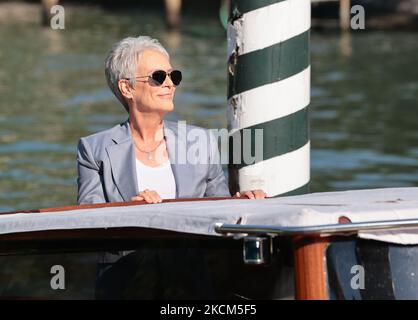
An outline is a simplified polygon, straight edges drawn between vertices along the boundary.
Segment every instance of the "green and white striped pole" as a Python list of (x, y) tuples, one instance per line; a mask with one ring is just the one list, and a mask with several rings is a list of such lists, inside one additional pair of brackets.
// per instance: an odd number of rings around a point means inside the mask
[[(309, 49), (311, 14), (311, 0), (232, 0), (228, 25), (228, 129), (230, 133), (229, 152), (230, 156), (229, 173), (231, 191), (258, 189), (263, 189), (270, 196), (302, 194), (309, 192), (310, 170), (310, 146), (308, 109), (310, 101), (310, 60)], [(253, 156), (262, 147), (262, 159), (254, 164), (243, 163), (243, 151), (249, 142), (244, 138), (246, 129), (251, 129), (251, 151)], [(262, 129), (262, 143), (254, 141), (256, 129)], [(232, 158), (237, 156), (242, 160), (232, 165)], [(238, 136), (242, 141), (237, 143), (234, 139)]]

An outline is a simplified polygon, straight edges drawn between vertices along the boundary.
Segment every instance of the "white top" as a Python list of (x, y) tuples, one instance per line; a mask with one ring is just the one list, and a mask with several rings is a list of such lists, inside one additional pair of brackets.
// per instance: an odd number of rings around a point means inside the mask
[(136, 160), (136, 170), (138, 185), (138, 189), (140, 192), (146, 189), (152, 190), (157, 192), (162, 199), (172, 199), (176, 198), (176, 186), (174, 176), (171, 168), (171, 164), (169, 160), (168, 160), (163, 164), (157, 167), (151, 167), (144, 164), (137, 159)]

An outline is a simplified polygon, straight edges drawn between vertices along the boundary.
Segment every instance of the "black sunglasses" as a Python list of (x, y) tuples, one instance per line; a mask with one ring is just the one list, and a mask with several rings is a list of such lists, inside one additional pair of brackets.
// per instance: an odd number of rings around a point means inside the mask
[[(170, 72), (167, 72), (163, 70), (158, 70), (153, 72), (150, 76), (143, 76), (133, 77), (135, 78), (139, 78), (150, 77), (155, 83), (159, 85), (159, 86), (163, 84), (167, 76), (169, 76), (174, 85), (177, 86), (179, 85), (182, 79), (182, 75), (181, 71), (177, 70), (174, 70)], [(128, 80), (130, 79), (129, 77)]]

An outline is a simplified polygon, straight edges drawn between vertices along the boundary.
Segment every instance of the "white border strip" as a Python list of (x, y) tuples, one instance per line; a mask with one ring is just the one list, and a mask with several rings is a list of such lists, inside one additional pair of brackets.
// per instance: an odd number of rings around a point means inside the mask
[(242, 37), (240, 41), (241, 46), (239, 50), (238, 54), (244, 54), (270, 46), (289, 39), (302, 33), (310, 29), (311, 25), (311, 0), (288, 0), (277, 3), (251, 11), (243, 15), (242, 20), (234, 24), (237, 34), (240, 34)]
[[(228, 111), (234, 110), (234, 114), (228, 112), (229, 117), (228, 121), (234, 129), (240, 129), (248, 127), (275, 119), (284, 117), (294, 113), (308, 106), (310, 102), (310, 80), (311, 68), (309, 67), (297, 74), (284, 80), (269, 84), (249, 90), (234, 96), (228, 100)], [(232, 106), (232, 99), (236, 100), (234, 104), (236, 108)]]
[(241, 168), (239, 171), (239, 183), (241, 190), (248, 190), (261, 189), (265, 191), (268, 196), (274, 196), (288, 192), (307, 184), (310, 180), (310, 141), (302, 147), (294, 151), (260, 162), (256, 164)]

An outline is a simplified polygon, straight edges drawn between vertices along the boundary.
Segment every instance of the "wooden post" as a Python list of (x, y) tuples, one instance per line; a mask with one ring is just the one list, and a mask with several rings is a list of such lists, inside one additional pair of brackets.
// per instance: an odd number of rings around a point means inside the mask
[(51, 8), (59, 3), (59, 0), (42, 0), (41, 3), (41, 7), (42, 13), (41, 11), (42, 17), (42, 25), (44, 26), (48, 26), (50, 25), (51, 13)]
[(310, 52), (309, 48), (311, 13), (311, 0), (232, 0), (228, 28), (228, 129), (230, 133), (229, 172), (230, 190), (233, 194), (237, 191), (263, 189), (269, 196), (303, 194), (309, 192), (310, 168), (309, 106), (310, 102)]
[(173, 29), (178, 28), (180, 24), (181, 18), (181, 10), (182, 0), (165, 0), (166, 20), (166, 21), (168, 28)]
[(340, 26), (341, 30), (346, 31), (348, 31), (350, 28), (351, 8), (350, 0), (340, 0), (340, 14), (339, 12), (340, 18)]
[(324, 300), (328, 299), (326, 273), (326, 262), (325, 251), (328, 244), (328, 240), (323, 238), (298, 238), (294, 240), (294, 257), (295, 279), (295, 298), (298, 300)]

